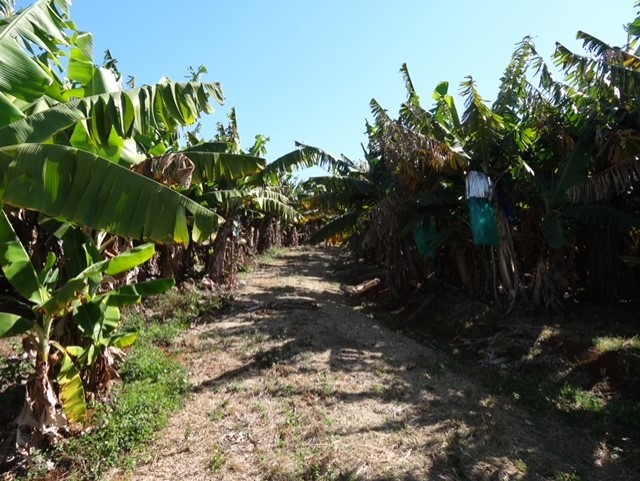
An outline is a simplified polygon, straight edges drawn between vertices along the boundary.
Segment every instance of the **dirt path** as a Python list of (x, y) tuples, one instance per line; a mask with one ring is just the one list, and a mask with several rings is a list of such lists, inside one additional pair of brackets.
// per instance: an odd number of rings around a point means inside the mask
[(390, 480), (579, 480), (636, 479), (623, 471), (602, 442), (560, 427), (551, 420), (534, 418), (507, 400), (494, 396), (443, 353), (428, 348), (382, 326), (348, 304), (330, 267), (339, 258), (334, 250), (302, 249), (288, 252), (246, 278), (247, 286), (237, 293), (231, 309), (186, 334), (178, 343), (196, 391), (149, 451), (147, 463), (128, 475), (113, 473), (110, 479), (157, 480)]

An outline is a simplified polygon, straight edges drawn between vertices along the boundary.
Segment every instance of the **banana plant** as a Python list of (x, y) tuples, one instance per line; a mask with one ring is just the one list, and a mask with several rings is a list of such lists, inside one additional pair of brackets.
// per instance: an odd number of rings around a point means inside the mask
[(301, 168), (318, 165), (330, 168), (337, 172), (347, 172), (353, 170), (353, 166), (348, 159), (335, 159), (320, 149), (296, 142), (296, 149), (268, 163), (262, 156), (266, 153), (265, 145), (269, 138), (258, 135), (252, 147), (245, 151), (241, 147), (236, 111), (231, 109), (228, 125), (218, 124), (218, 133), (212, 141), (204, 142), (194, 133), (189, 134), (189, 147), (175, 152), (190, 159), (194, 165), (192, 180), (194, 186), (184, 193), (220, 215), (224, 220), (213, 244), (213, 255), (209, 262), (208, 273), (216, 280), (224, 281), (226, 246), (234, 231), (233, 227), (242, 218), (276, 218), (291, 224), (302, 223), (303, 218), (292, 204), (283, 184), (283, 177)]
[[(17, 445), (23, 448), (57, 440), (61, 429), (71, 422), (82, 422), (86, 415), (85, 388), (96, 389), (99, 372), (113, 377), (113, 349), (126, 347), (135, 341), (135, 333), (117, 331), (120, 318), (119, 308), (140, 301), (144, 296), (162, 293), (174, 285), (173, 280), (155, 280), (108, 290), (104, 288), (104, 280), (125, 273), (150, 259), (155, 250), (153, 244), (145, 244), (111, 258), (98, 260), (97, 251), (85, 245), (86, 259), (75, 259), (77, 265), (83, 264), (87, 266), (65, 282), (58, 282), (55, 257), (51, 252), (43, 269), (37, 272), (14, 230), (6, 213), (3, 209), (0, 218), (0, 265), (7, 280), (17, 292), (15, 298), (5, 300), (0, 317), (0, 337), (26, 334), (23, 344), (28, 353), (35, 361), (35, 370), (27, 382), (25, 404), (17, 422), (18, 426)], [(71, 338), (81, 343), (66, 344), (70, 332)]]
[[(191, 239), (197, 242), (211, 240), (222, 220), (218, 215), (170, 189), (130, 171), (130, 167), (159, 152), (164, 153), (177, 139), (180, 126), (192, 123), (203, 113), (213, 113), (212, 102), (223, 103), (220, 84), (198, 82), (176, 83), (164, 78), (156, 85), (124, 89), (112, 61), (100, 68), (93, 61), (93, 35), (78, 31), (69, 16), (69, 0), (40, 0), (16, 13), (4, 8), (5, 16), (0, 23), (0, 63), (7, 66), (0, 71), (0, 200), (10, 206), (43, 212), (52, 217), (64, 217), (73, 222), (96, 229), (103, 229), (118, 235), (167, 243), (188, 244)], [(69, 60), (65, 69), (60, 61), (68, 52)]]

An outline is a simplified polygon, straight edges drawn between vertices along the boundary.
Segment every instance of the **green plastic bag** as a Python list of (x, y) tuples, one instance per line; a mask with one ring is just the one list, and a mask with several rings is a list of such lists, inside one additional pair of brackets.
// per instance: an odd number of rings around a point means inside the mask
[(437, 228), (435, 222), (432, 220), (429, 222), (420, 221), (413, 229), (413, 237), (420, 254), (425, 255), (431, 258), (435, 258), (437, 253), (437, 248), (430, 247), (431, 242), (437, 237)]
[(473, 241), (475, 245), (491, 245), (496, 246), (500, 245), (500, 238), (497, 227), (495, 210), (487, 198), (471, 197), (467, 199), (471, 222)]

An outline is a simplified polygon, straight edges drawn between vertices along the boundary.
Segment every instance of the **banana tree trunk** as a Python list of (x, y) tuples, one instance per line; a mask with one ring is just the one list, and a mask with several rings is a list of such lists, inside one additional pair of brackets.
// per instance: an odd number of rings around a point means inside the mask
[(67, 425), (67, 420), (62, 410), (61, 404), (54, 391), (49, 376), (49, 363), (38, 353), (35, 368), (35, 372), (27, 382), (25, 403), (16, 423), (18, 427), (16, 439), (16, 446), (21, 450), (29, 451), (47, 444), (51, 444), (60, 438), (60, 430)]
[(159, 260), (161, 276), (165, 278), (173, 278), (179, 281), (184, 277), (185, 268), (185, 264), (184, 260), (185, 256), (185, 248), (177, 245), (159, 245), (158, 249), (160, 253)]
[(230, 237), (233, 242), (233, 228), (236, 215), (228, 217), (219, 230), (213, 245), (213, 253), (208, 268), (209, 275), (214, 282), (223, 283), (226, 281), (225, 270), (226, 265), (225, 262), (227, 247), (229, 239)]
[(277, 246), (276, 219), (270, 216), (264, 217), (264, 219), (260, 228), (259, 240), (257, 245), (258, 249), (258, 253), (263, 253)]
[(299, 241), (298, 234), (296, 226), (291, 226), (290, 228), (285, 231), (286, 237), (285, 247), (298, 247), (299, 245)]
[(515, 306), (518, 299), (524, 296), (518, 265), (517, 257), (515, 251), (511, 230), (505, 215), (501, 209), (497, 209), (496, 216), (496, 220), (501, 242), (497, 249), (497, 258), (499, 277), (507, 299), (508, 305), (507, 312), (510, 312)]

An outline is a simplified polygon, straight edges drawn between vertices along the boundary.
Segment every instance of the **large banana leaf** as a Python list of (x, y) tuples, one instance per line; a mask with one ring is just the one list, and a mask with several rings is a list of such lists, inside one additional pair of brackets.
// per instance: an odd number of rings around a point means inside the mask
[(502, 116), (506, 120), (516, 123), (518, 122), (518, 112), (521, 112), (523, 107), (528, 100), (530, 95), (530, 85), (527, 79), (527, 76), (531, 59), (537, 57), (537, 53), (531, 37), (525, 37), (517, 46), (505, 71), (501, 79), (501, 83), (497, 98), (492, 107), (492, 111)]
[(71, 39), (72, 48), (70, 50), (68, 68), (68, 76), (70, 80), (76, 82), (81, 85), (87, 85), (93, 77), (95, 67), (93, 59), (93, 34), (89, 32), (82, 32), (74, 35)]
[[(179, 125), (190, 125), (203, 113), (213, 113), (213, 108), (210, 102), (211, 98), (220, 104), (224, 101), (219, 83), (202, 83), (198, 82), (178, 83), (165, 79), (160, 83), (129, 90), (108, 91), (83, 98), (79, 101), (78, 108), (85, 119), (77, 127), (71, 144), (98, 154), (98, 149), (121, 148), (117, 140), (129, 138), (139, 135), (152, 139), (156, 137), (160, 131), (174, 132)], [(92, 92), (98, 91), (93, 87)]]
[(338, 174), (345, 175), (356, 170), (354, 164), (348, 159), (343, 157), (339, 159), (318, 148), (296, 142), (296, 149), (276, 159), (268, 165), (260, 174), (261, 179), (265, 180), (269, 180), (276, 183), (282, 174), (291, 173), (299, 169), (317, 166), (329, 169)]
[[(75, 301), (79, 298), (78, 292), (86, 292), (90, 286), (91, 278), (96, 278), (98, 283), (102, 278), (102, 274), (115, 275), (122, 273), (142, 264), (151, 258), (156, 250), (153, 244), (148, 243), (129, 250), (118, 255), (111, 259), (103, 260), (92, 264), (73, 278), (69, 280), (53, 294), (49, 300), (39, 307), (42, 311), (53, 317), (58, 316), (61, 310), (65, 310)], [(92, 303), (87, 303), (82, 306), (88, 309), (95, 309), (95, 306), (91, 306)]]
[(16, 145), (26, 143), (37, 143), (44, 142), (59, 132), (65, 130), (84, 118), (84, 114), (77, 109), (78, 101), (73, 101), (65, 104), (59, 104), (49, 109), (35, 113), (17, 120), (1, 128), (0, 129), (0, 146), (5, 146)]
[(16, 121), (25, 116), (24, 114), (7, 96), (0, 92), (0, 127), (4, 127), (4, 126)]
[[(43, 142), (56, 134), (77, 124), (70, 139), (72, 146), (97, 154), (128, 166), (145, 157), (136, 153), (135, 143), (131, 137), (135, 135), (154, 136), (155, 132), (171, 120), (164, 106), (165, 99), (171, 95), (162, 93), (170, 90), (173, 84), (169, 81), (155, 86), (146, 86), (139, 89), (98, 94), (82, 99), (76, 99), (44, 109), (23, 118), (19, 117), (13, 122), (0, 129), (0, 146), (16, 145), (22, 143), (32, 143)], [(218, 84), (198, 84), (184, 84), (182, 97), (173, 98), (171, 103), (192, 108), (189, 119), (198, 115), (200, 111), (211, 110), (207, 100), (212, 94), (216, 100), (222, 99)], [(219, 171), (232, 176), (255, 174), (265, 163), (262, 159), (226, 157), (217, 162), (217, 157), (210, 159), (205, 155), (202, 161), (202, 170)], [(139, 99), (147, 99), (158, 109), (155, 110)], [(195, 106), (194, 99), (201, 98), (203, 103)]]
[(32, 44), (55, 57), (59, 52), (58, 45), (67, 45), (67, 37), (65, 31), (68, 27), (66, 20), (69, 13), (71, 0), (39, 0), (32, 5), (9, 17), (4, 19), (0, 23), (0, 91), (21, 99), (32, 101), (43, 95), (53, 80), (49, 72), (34, 58), (24, 48), (24, 44)]
[(268, 214), (276, 216), (286, 222), (296, 223), (302, 221), (302, 216), (293, 207), (289, 205), (287, 197), (279, 193), (266, 190), (257, 191), (252, 198), (252, 203), (258, 211)]
[(265, 168), (266, 161), (262, 158), (239, 154), (235, 154), (221, 153), (198, 150), (200, 146), (196, 146), (180, 151), (180, 153), (188, 157), (194, 164), (195, 168), (192, 177), (192, 182), (198, 184), (206, 182), (216, 182), (224, 179), (229, 180), (238, 179), (258, 174)]
[[(21, 243), (9, 221), (4, 210), (0, 208), (0, 265), (6, 278), (17, 291), (25, 298), (34, 303), (38, 304), (46, 300), (47, 296), (46, 292), (38, 280), (38, 277), (27, 253)], [(15, 318), (14, 322), (19, 322)]]
[(463, 129), (466, 135), (465, 144), (465, 151), (473, 153), (472, 158), (477, 162), (473, 167), (478, 169), (481, 165), (486, 171), (492, 163), (491, 148), (499, 142), (504, 135), (505, 126), (503, 118), (488, 107), (477, 89), (475, 81), (471, 76), (461, 83), (461, 94), (465, 99), (465, 109), (462, 119)]
[(312, 236), (309, 242), (314, 243), (325, 241), (337, 236), (348, 237), (355, 233), (362, 216), (364, 212), (358, 211), (350, 211), (342, 215), (336, 217), (326, 224)]
[(622, 233), (627, 233), (632, 229), (636, 229), (640, 228), (640, 218), (634, 215), (609, 205), (595, 204), (584, 204), (580, 205), (571, 205), (562, 210), (562, 214), (567, 217), (572, 218), (584, 224), (600, 227), (615, 229)]
[(588, 170), (593, 158), (593, 136), (584, 134), (580, 137), (575, 146), (570, 157), (562, 164), (559, 170), (557, 178), (554, 179), (554, 184), (552, 194), (552, 199), (555, 203), (559, 204), (567, 200), (566, 195), (568, 189), (573, 186), (586, 179), (588, 175)]
[(218, 215), (172, 190), (96, 155), (65, 146), (41, 144), (25, 144), (15, 147), (0, 148), (0, 200), (10, 205), (39, 211), (53, 217), (63, 217), (79, 224), (134, 239), (147, 239), (162, 243), (175, 242), (188, 245), (187, 212), (193, 216), (192, 238), (197, 242), (209, 239), (215, 232), (220, 220)]
[(332, 210), (349, 208), (366, 203), (367, 199), (375, 199), (379, 197), (381, 193), (375, 184), (363, 176), (357, 177), (326, 176), (324, 177), (315, 177), (311, 178), (303, 184), (303, 188), (310, 191), (314, 193), (301, 201), (306, 208), (318, 208)]
[(96, 297), (94, 302), (100, 302), (103, 298), (107, 306), (112, 306), (121, 307), (139, 302), (144, 297), (161, 294), (172, 288), (175, 284), (174, 279), (154, 279), (156, 280), (147, 281), (135, 284), (128, 285)]
[(199, 200), (208, 203), (206, 204), (213, 208), (227, 208), (231, 202), (236, 203), (244, 199), (249, 196), (249, 191), (245, 191), (238, 189), (226, 189), (224, 190), (216, 190), (205, 194), (199, 197)]
[(32, 328), (34, 324), (34, 321), (18, 315), (4, 312), (0, 312), (0, 338), (5, 337), (22, 334)]
[(394, 122), (389, 122), (384, 125), (384, 130), (381, 140), (381, 146), (387, 159), (392, 162), (394, 167), (401, 175), (405, 183), (413, 185), (427, 172), (440, 171), (453, 172), (468, 169), (469, 156), (461, 146), (457, 144), (452, 145), (416, 131)]
[(193, 123), (201, 112), (212, 113), (213, 109), (209, 101), (210, 97), (222, 105), (223, 99), (220, 85), (216, 83), (178, 83), (165, 79), (160, 83), (133, 89), (92, 95), (81, 100), (81, 108), (87, 117), (95, 117), (99, 120), (93, 128), (100, 128), (96, 134), (104, 136), (107, 125), (115, 128), (119, 135), (125, 136), (134, 129), (138, 133), (145, 135), (155, 128), (163, 127), (169, 129)]
[(155, 248), (153, 244), (149, 243), (135, 247), (125, 252), (121, 253), (113, 258), (106, 261), (104, 272), (109, 275), (115, 276), (141, 265), (150, 259), (155, 254)]
[(0, 0), (0, 18), (3, 18), (11, 15), (14, 13), (16, 0)]
[(232, 208), (232, 204), (238, 205), (242, 204), (247, 208), (253, 208), (259, 212), (273, 215), (279, 217), (286, 222), (298, 222), (302, 220), (301, 215), (289, 204), (289, 200), (284, 194), (266, 189), (255, 188), (253, 189), (220, 190), (210, 192), (200, 197), (201, 201), (206, 201), (209, 206), (226, 210)]

